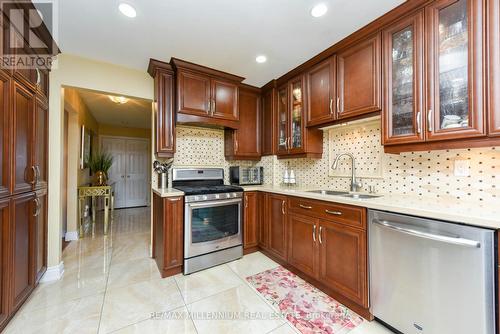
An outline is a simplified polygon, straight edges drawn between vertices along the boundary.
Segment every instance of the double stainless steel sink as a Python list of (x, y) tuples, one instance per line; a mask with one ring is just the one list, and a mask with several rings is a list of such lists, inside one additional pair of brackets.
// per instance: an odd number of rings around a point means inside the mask
[(382, 197), (382, 195), (363, 194), (346, 192), (346, 191), (323, 190), (322, 190), (311, 190), (306, 192), (321, 194), (324, 195), (331, 195), (344, 197), (356, 199), (368, 199)]

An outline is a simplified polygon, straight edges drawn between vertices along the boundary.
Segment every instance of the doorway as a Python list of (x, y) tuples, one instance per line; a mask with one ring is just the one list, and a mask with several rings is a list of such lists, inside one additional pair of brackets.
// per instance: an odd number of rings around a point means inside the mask
[(150, 141), (146, 139), (123, 137), (101, 136), (101, 149), (114, 157), (114, 162), (108, 173), (108, 179), (110, 183), (114, 185), (115, 197), (115, 208), (127, 208), (143, 206), (149, 206), (150, 202), (150, 193), (149, 189), (150, 179), (150, 151), (149, 147)]

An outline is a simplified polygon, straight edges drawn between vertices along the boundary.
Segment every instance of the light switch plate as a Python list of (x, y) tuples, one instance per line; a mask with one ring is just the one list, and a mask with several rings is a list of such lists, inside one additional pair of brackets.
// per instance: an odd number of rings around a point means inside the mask
[(458, 177), (466, 177), (470, 176), (470, 161), (466, 159), (456, 159), (454, 162), (454, 175)]

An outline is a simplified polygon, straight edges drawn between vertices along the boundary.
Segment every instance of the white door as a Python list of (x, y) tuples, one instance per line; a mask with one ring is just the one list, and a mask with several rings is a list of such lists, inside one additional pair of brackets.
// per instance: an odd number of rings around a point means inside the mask
[(114, 137), (103, 137), (101, 143), (102, 149), (110, 154), (114, 157), (114, 162), (108, 174), (109, 182), (114, 182), (115, 196), (115, 208), (122, 208), (149, 205), (149, 166), (150, 162), (149, 151), (149, 141), (145, 139), (138, 139)]

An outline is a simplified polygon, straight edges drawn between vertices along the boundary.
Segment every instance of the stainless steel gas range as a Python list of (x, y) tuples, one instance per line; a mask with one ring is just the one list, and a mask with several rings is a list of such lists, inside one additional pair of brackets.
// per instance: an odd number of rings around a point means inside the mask
[(224, 185), (224, 170), (219, 168), (201, 168), (197, 169), (173, 169), (172, 186), (185, 193), (184, 223), (184, 274), (188, 274), (243, 257), (242, 236), (242, 206), (243, 191), (242, 187)]

